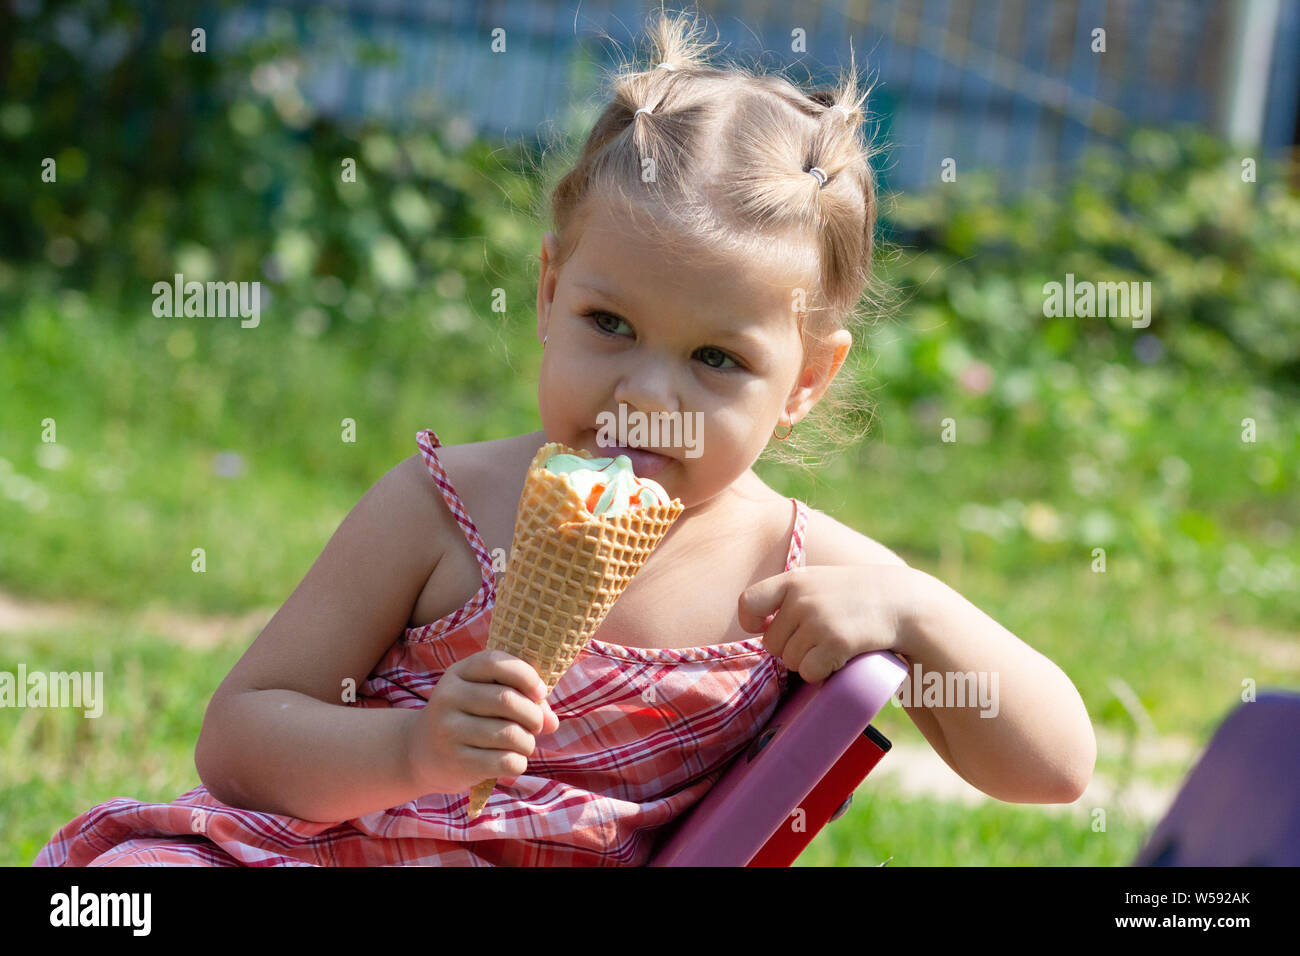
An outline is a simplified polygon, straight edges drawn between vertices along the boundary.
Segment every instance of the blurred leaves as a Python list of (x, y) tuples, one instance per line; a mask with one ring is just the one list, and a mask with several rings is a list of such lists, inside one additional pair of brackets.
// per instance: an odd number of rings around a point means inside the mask
[[(1204, 372), (1241, 371), (1266, 375), (1278, 383), (1300, 383), (1300, 200), (1268, 164), (1259, 162), (1256, 182), (1242, 182), (1241, 157), (1215, 138), (1192, 129), (1135, 131), (1122, 148), (1091, 154), (1059, 196), (1038, 192), (1007, 199), (997, 196), (990, 182), (972, 174), (924, 195), (899, 195), (889, 220), (906, 252), (887, 268), (892, 283), (937, 326), (951, 321), (980, 351), (1017, 366), (1037, 366), (1054, 355), (1132, 363), (1135, 342), (1144, 330), (1147, 350), (1157, 346), (1184, 367)], [(1126, 319), (1045, 317), (1043, 285), (1064, 280), (1067, 273), (1088, 282), (1152, 282), (1151, 327), (1139, 331)], [(926, 369), (930, 346), (917, 341), (916, 364)]]
[[(500, 150), (449, 147), (439, 131), (456, 126), (433, 105), (404, 131), (365, 126), (347, 129), (313, 112), (298, 89), (304, 74), (297, 19), (285, 11), (270, 11), (266, 28), (243, 45), (221, 43), (226, 3), (207, 6), (208, 54), (190, 52), (191, 14), (157, 2), (54, 3), (0, 6), (0, 143), (7, 157), (0, 173), (0, 217), (14, 226), (0, 233), (0, 302), (8, 313), (32, 292), (83, 289), (115, 313), (146, 318), (151, 285), (181, 271), (189, 280), (262, 281), (288, 317), (309, 306), (323, 311), (329, 321), (309, 320), (305, 328), (364, 339), (375, 297), (409, 291), (449, 268), (501, 275), (531, 251), (532, 231), (515, 225), (501, 203), (500, 179), (514, 179), (509, 200), (526, 206), (533, 188)], [(367, 42), (350, 36), (336, 43), (341, 57), (361, 58)], [(316, 295), (322, 281), (336, 283), (353, 297)], [(56, 160), (57, 181), (41, 182), (42, 160)], [(107, 43), (114, 55), (87, 56), (85, 46)], [(485, 310), (489, 295), (474, 288), (475, 307)]]

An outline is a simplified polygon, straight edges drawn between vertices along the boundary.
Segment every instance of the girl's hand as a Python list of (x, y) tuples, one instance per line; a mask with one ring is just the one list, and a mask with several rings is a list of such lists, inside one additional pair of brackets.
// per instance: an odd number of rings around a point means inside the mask
[(752, 633), (764, 632), (764, 648), (809, 683), (821, 682), (857, 655), (878, 650), (894, 650), (906, 655), (906, 644), (915, 607), (913, 599), (916, 569), (903, 565), (882, 564), (866, 566), (823, 566), (799, 567), (753, 584), (738, 597), (738, 619), (743, 629)]
[(527, 758), (535, 750), (535, 736), (555, 732), (559, 723), (546, 700), (547, 692), (536, 670), (524, 661), (502, 650), (483, 650), (453, 663), (435, 685), (408, 740), (408, 760), (411, 776), (424, 793), (460, 793), (487, 779), (495, 778), (510, 784), (527, 769)]

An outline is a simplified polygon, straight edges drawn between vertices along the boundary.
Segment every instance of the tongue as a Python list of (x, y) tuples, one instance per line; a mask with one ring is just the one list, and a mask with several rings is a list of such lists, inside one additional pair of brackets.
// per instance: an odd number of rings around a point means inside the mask
[(667, 457), (643, 450), (620, 447), (605, 449), (606, 456), (614, 457), (625, 454), (630, 460), (637, 477), (651, 477), (665, 467), (669, 461)]

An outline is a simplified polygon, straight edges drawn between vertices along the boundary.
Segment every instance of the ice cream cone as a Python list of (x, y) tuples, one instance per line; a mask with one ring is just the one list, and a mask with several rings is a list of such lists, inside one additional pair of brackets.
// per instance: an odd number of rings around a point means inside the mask
[[(543, 466), (555, 453), (594, 458), (588, 451), (550, 442), (539, 448), (527, 472), (517, 514), (508, 564), (492, 612), (486, 648), (503, 650), (533, 665), (550, 693), (601, 624), (614, 603), (684, 509), (677, 499), (665, 505), (631, 508), (616, 516), (592, 516), (578, 493), (563, 476), (549, 472)], [(491, 778), (472, 788), (467, 816), (474, 819), (486, 803), (497, 781)]]

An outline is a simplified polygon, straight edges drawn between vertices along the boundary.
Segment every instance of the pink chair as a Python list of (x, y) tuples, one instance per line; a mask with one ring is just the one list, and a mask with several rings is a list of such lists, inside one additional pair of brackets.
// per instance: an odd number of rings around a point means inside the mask
[(889, 651), (860, 655), (820, 684), (808, 684), (792, 672), (786, 696), (755, 742), (735, 758), (718, 781), (695, 806), (661, 831), (648, 866), (789, 866), (825, 824), (839, 817), (848, 807), (855, 789), (890, 748), (891, 743), (870, 725), (908, 675), (905, 660)]

